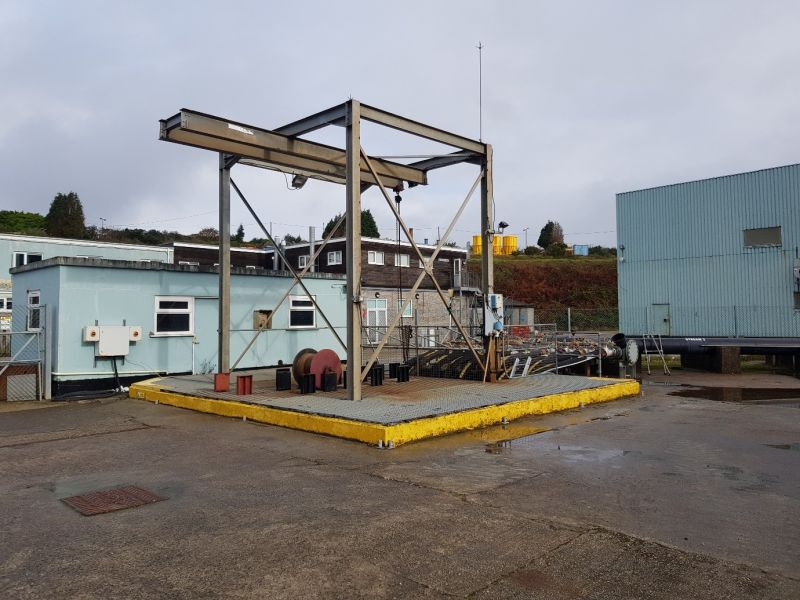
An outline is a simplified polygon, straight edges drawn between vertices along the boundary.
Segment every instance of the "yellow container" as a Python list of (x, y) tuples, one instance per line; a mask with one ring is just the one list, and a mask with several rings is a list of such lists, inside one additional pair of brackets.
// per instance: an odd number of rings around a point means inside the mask
[(518, 237), (515, 235), (506, 235), (503, 239), (503, 254), (507, 255), (511, 255), (518, 250)]
[(494, 235), (493, 240), (493, 255), (503, 255), (503, 236), (499, 235)]
[(472, 240), (472, 248), (473, 254), (478, 255), (482, 254), (482, 235), (473, 235)]

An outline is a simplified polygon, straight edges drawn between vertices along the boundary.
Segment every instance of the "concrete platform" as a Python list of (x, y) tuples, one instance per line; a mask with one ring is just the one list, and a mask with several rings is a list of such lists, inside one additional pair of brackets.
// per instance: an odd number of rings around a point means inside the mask
[(281, 392), (275, 391), (275, 370), (257, 370), (233, 375), (253, 375), (253, 395), (214, 392), (212, 375), (173, 376), (152, 379), (131, 385), (130, 397), (228, 417), (240, 418), (389, 447), (431, 437), (492, 425), (530, 415), (550, 413), (639, 394), (639, 385), (637, 381), (547, 374), (503, 381), (496, 384), (420, 377), (402, 384), (388, 379), (382, 386), (365, 386), (363, 400), (348, 402), (344, 388), (335, 392), (301, 395), (297, 389)]

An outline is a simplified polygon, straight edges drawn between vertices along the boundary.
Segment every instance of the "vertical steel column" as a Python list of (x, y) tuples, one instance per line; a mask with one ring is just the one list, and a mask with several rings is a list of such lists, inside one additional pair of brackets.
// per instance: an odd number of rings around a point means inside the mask
[[(482, 288), (485, 306), (488, 300), (486, 295), (494, 293), (493, 254), (494, 220), (493, 189), (492, 160), (492, 148), (491, 144), (486, 144), (483, 165), (483, 175), (481, 183), (481, 229), (483, 249), (482, 256)], [(490, 336), (484, 336), (484, 342), (486, 369), (490, 381), (496, 381), (497, 366), (495, 337)]]
[(360, 112), (360, 102), (351, 99), (347, 104), (346, 125), (346, 257), (347, 289), (349, 304), (347, 315), (347, 378), (348, 400), (360, 400), (362, 396), (361, 376), (361, 306), (362, 302), (361, 293), (361, 177)]
[(218, 261), (219, 265), (218, 338), (218, 373), (228, 373), (230, 369), (230, 164), (228, 155), (220, 153), (219, 161), (219, 256)]

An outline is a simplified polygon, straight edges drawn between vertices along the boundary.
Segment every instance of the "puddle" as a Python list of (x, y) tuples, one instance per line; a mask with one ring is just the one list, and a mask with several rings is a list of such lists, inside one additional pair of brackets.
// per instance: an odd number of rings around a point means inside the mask
[(800, 388), (744, 388), (722, 387), (694, 387), (689, 389), (685, 389), (669, 392), (668, 395), (678, 397), (705, 399), (714, 401), (729, 402), (758, 405), (777, 405), (800, 408)]
[(800, 442), (793, 442), (795, 443), (781, 444), (764, 444), (766, 446), (777, 449), (783, 450), (787, 450), (800, 451)]

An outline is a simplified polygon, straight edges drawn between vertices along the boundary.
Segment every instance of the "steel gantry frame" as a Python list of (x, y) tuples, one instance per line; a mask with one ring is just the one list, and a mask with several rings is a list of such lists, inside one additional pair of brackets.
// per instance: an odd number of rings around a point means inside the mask
[[(343, 217), (346, 221), (347, 333), (344, 344), (347, 354), (349, 400), (361, 400), (362, 383), (400, 317), (395, 320), (365, 366), (362, 361), (361, 312), (364, 299), (361, 290), (361, 194), (371, 186), (378, 186), (424, 268), (406, 299), (406, 305), (426, 275), (431, 278), (438, 294), (450, 312), (446, 295), (434, 277), (433, 263), (479, 184), (481, 193), (480, 228), (484, 249), (491, 249), (494, 232), (492, 163), (492, 145), (477, 141), (352, 100), (272, 130), (262, 128), (187, 109), (161, 121), (159, 139), (219, 152), (219, 293), (218, 374), (230, 373), (230, 200), (232, 187), (269, 238), (269, 233), (241, 191), (231, 179), (231, 169), (236, 163), (346, 185), (346, 207)], [(461, 163), (477, 164), (481, 171), (430, 258), (426, 260), (386, 190), (428, 184), (428, 171)], [(406, 164), (369, 156), (361, 145), (361, 121), (367, 121), (455, 148), (454, 152)], [(498, 370), (496, 337), (485, 336), (483, 361), (472, 344), (470, 337), (451, 311), (456, 326), (483, 370), (485, 380), (495, 381)], [(341, 149), (300, 138), (304, 135), (330, 125), (345, 127), (345, 148)], [(483, 297), (493, 292), (493, 254), (486, 250), (481, 256)], [(296, 284), (308, 292), (301, 280), (310, 267), (296, 273), (275, 245), (276, 258), (282, 258), (293, 276), (292, 285), (277, 305), (282, 303)], [(249, 344), (233, 364), (234, 369), (262, 331), (258, 330)], [(341, 343), (340, 337), (318, 305), (318, 311)], [(319, 256), (326, 243), (327, 238), (314, 253)]]

